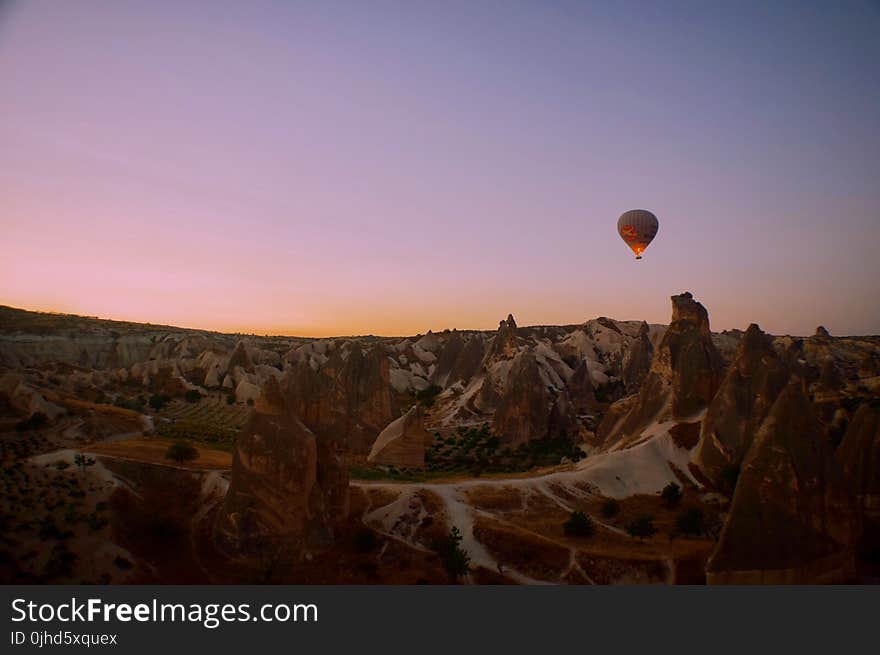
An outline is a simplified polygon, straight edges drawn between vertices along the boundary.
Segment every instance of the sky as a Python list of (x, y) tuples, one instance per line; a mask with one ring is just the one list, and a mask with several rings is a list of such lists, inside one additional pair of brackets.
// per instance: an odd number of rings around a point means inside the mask
[[(448, 328), (493, 328), (511, 312), (520, 325), (578, 323), (597, 316), (669, 322), (670, 295), (688, 290), (708, 308), (713, 329), (746, 328), (751, 321), (776, 334), (810, 334), (822, 323), (834, 334), (880, 334), (880, 2), (479, 2), (99, 1), (0, 1), (0, 305), (265, 335), (413, 334)], [(660, 218), (659, 234), (638, 263), (615, 231), (618, 215), (631, 208), (648, 208)]]

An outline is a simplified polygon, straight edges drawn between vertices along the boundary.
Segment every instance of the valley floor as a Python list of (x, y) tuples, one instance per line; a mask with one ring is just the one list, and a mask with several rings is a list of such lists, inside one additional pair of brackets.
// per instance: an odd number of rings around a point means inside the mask
[[(437, 542), (456, 526), (473, 569), (463, 582), (519, 584), (701, 583), (705, 560), (715, 543), (711, 539), (669, 538), (675, 513), (654, 494), (633, 495), (619, 501), (620, 513), (612, 518), (601, 518), (602, 493), (590, 480), (604, 476), (603, 455), (593, 460), (518, 474), (469, 478), (461, 475), (427, 482), (352, 481), (352, 519), (340, 529), (338, 544), (306, 566), (274, 571), (225, 557), (214, 548), (211, 533), (214, 514), (226, 491), (232, 454), (198, 443), (198, 457), (189, 463), (172, 462), (164, 456), (172, 439), (146, 435), (136, 426), (137, 417), (110, 411), (105, 416), (91, 412), (89, 420), (106, 428), (101, 439), (89, 440), (82, 432), (82, 417), (73, 416), (36, 433), (3, 433), (4, 484), (19, 490), (7, 493), (3, 506), (5, 551), (0, 573), (6, 581), (77, 582), (224, 582), (266, 580), (372, 583), (448, 582), (435, 551)], [(622, 526), (641, 513), (651, 513), (661, 533), (642, 542), (627, 535)], [(597, 531), (590, 537), (566, 537), (562, 525), (573, 511), (582, 511), (594, 520)], [(695, 489), (688, 489), (684, 502), (705, 505)], [(362, 545), (365, 530), (376, 535), (369, 549)]]

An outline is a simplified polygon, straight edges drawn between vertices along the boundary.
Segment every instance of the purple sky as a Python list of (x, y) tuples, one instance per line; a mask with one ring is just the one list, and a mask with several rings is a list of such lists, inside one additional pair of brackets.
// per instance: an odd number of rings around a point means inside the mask
[[(752, 321), (775, 333), (809, 334), (821, 322), (834, 334), (880, 332), (880, 68), (880, 9), (876, 3), (544, 2), (126, 2), (0, 2), (0, 304), (228, 330), (302, 334), (411, 333), (448, 328), (492, 328), (511, 311), (520, 324), (576, 323), (598, 315), (668, 322), (670, 294), (690, 289), (708, 308), (714, 329), (745, 327)], [(617, 215), (630, 208), (650, 208), (660, 219), (659, 236), (638, 263), (616, 233)]]

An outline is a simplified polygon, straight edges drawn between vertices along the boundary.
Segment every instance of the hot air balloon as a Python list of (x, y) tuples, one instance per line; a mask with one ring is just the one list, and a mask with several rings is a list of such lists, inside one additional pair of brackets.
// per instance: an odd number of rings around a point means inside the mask
[(637, 260), (642, 259), (642, 254), (657, 234), (659, 226), (658, 220), (654, 214), (646, 210), (631, 210), (622, 214), (618, 220), (617, 227), (620, 236), (635, 254)]

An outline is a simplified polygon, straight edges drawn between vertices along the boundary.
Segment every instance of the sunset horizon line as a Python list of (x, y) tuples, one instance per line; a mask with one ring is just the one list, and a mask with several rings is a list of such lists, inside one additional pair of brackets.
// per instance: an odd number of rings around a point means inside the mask
[[(386, 339), (419, 337), (429, 333), (441, 334), (448, 331), (467, 332), (492, 332), (497, 330), (499, 326), (479, 327), (470, 327), (448, 326), (440, 328), (430, 328), (413, 333), (399, 332), (376, 332), (348, 333), (331, 331), (310, 333), (294, 331), (288, 331), (283, 328), (266, 330), (256, 330), (252, 328), (228, 328), (154, 322), (136, 318), (106, 316), (75, 311), (33, 306), (29, 307), (17, 306), (0, 301), (0, 308), (47, 315), (75, 317), (115, 323), (132, 323), (152, 327), (227, 335), (311, 339), (335, 339), (373, 337)], [(580, 321), (552, 323), (551, 322), (522, 324), (518, 328), (558, 327), (581, 326), (592, 320), (606, 318), (619, 322), (644, 322), (650, 325), (669, 326), (669, 321), (651, 321), (647, 319), (629, 318), (619, 318), (602, 314), (598, 314)], [(711, 309), (709, 319), (712, 332), (719, 333), (736, 331), (743, 332), (749, 327), (720, 327), (711, 325)], [(808, 338), (810, 334), (779, 333), (768, 331), (773, 336), (781, 337)], [(842, 337), (873, 337), (878, 335), (870, 333), (854, 334), (833, 334)], [(516, 312), (508, 313), (516, 319)], [(760, 326), (760, 322), (754, 320), (749, 324), (756, 323)], [(821, 324), (815, 328), (825, 327)], [(498, 320), (503, 321), (506, 317)]]

